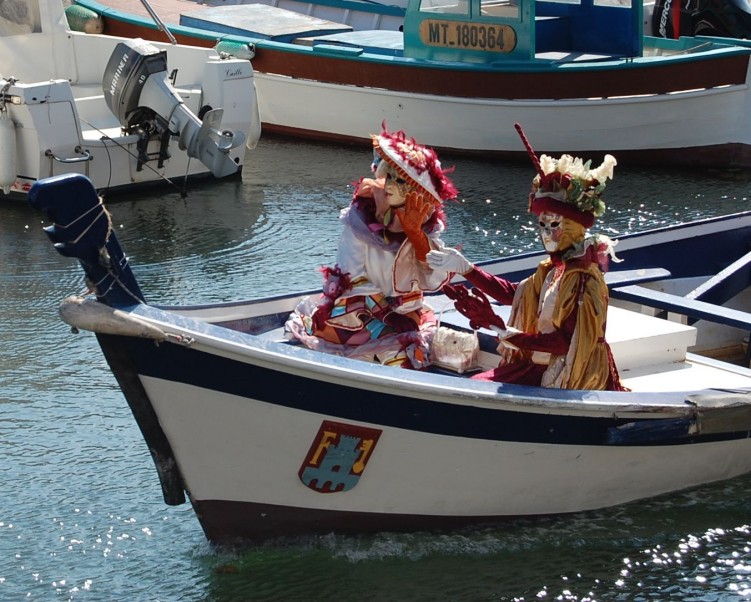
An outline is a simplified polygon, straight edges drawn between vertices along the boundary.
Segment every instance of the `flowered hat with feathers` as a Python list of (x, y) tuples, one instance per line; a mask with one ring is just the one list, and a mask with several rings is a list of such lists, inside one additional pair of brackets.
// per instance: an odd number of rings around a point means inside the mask
[(384, 125), (381, 134), (372, 136), (375, 160), (374, 165), (383, 160), (404, 178), (414, 183), (417, 188), (431, 196), (436, 203), (440, 204), (444, 201), (455, 198), (458, 193), (452, 181), (447, 175), (452, 170), (444, 170), (441, 165), (436, 152), (432, 149), (417, 143), (413, 138), (407, 138), (406, 134), (401, 130), (391, 133), (386, 130)]
[(543, 154), (537, 158), (519, 124), (514, 124), (535, 166), (537, 174), (533, 180), (533, 193), (530, 197), (529, 210), (537, 215), (545, 211), (556, 213), (573, 220), (588, 228), (605, 212), (606, 207), (602, 197), (608, 179), (612, 179), (616, 160), (612, 155), (606, 154), (603, 163), (595, 169), (591, 169), (591, 161), (584, 162), (567, 154), (562, 155), (558, 160)]

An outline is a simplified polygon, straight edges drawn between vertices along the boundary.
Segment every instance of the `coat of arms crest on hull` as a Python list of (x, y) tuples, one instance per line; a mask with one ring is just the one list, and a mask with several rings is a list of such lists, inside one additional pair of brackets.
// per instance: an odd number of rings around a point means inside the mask
[(374, 450), (382, 430), (329, 421), (323, 421), (298, 474), (304, 485), (317, 492), (324, 493), (334, 493), (350, 490), (356, 486)]

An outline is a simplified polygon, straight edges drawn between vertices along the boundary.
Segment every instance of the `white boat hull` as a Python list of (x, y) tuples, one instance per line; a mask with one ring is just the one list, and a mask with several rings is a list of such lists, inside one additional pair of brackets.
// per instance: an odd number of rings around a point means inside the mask
[[(105, 215), (86, 225), (75, 217), (100, 206), (94, 190), (85, 178), (67, 176), (40, 182), (30, 191), (30, 201), (57, 225), (47, 231), (62, 253), (79, 259), (90, 281), (98, 283), (99, 299), (67, 301), (60, 310), (67, 324), (96, 332), (99, 343), (150, 449), (167, 504), (183, 504), (186, 493), (209, 540), (218, 543), (295, 534), (446, 528), (513, 517), (568, 513), (605, 508), (751, 473), (751, 368), (698, 356), (691, 352), (706, 319), (729, 329), (736, 342), (751, 329), (750, 314), (727, 303), (747, 299), (751, 218), (750, 212), (623, 237), (622, 256), (630, 270), (606, 274), (613, 302), (608, 309), (608, 340), (627, 391), (569, 390), (480, 381), (433, 364), (422, 370), (406, 370), (310, 349), (285, 334), (284, 325), (302, 294), (233, 303), (163, 309), (147, 304)], [(531, 254), (487, 263), (486, 268), (517, 280), (540, 259)], [(479, 329), (480, 370), (499, 365), (494, 333)], [(467, 319), (434, 295), (426, 300), (442, 308), (441, 326), (467, 332)], [(706, 302), (682, 296), (678, 288), (701, 277), (717, 286), (707, 287)], [(701, 318), (692, 325), (647, 315), (642, 309), (649, 306)], [(102, 267), (102, 246), (112, 260)]]
[[(295, 132), (346, 139), (366, 139), (375, 125), (385, 121), (391, 129), (403, 129), (422, 142), (432, 147), (462, 151), (499, 153), (514, 152), (520, 145), (513, 126), (516, 122), (523, 123), (530, 140), (544, 140), (546, 152), (619, 151), (648, 151), (656, 149), (695, 149), (698, 140), (706, 147), (736, 143), (740, 144), (751, 139), (751, 97), (748, 86), (736, 86), (658, 95), (602, 99), (544, 100), (505, 100), (415, 94), (388, 90), (331, 84), (264, 73), (255, 73), (261, 118), (267, 131)], [(305, 111), (300, 111), (299, 98), (306, 98)]]
[(751, 471), (751, 438), (702, 444), (700, 453), (686, 445), (667, 446), (656, 453), (653, 446), (629, 447), (548, 444), (487, 440), (434, 434), (370, 423), (360, 425), (382, 430), (376, 452), (368, 463), (358, 484), (351, 490), (337, 494), (323, 494), (307, 487), (297, 475), (323, 420), (338, 420), (335, 416), (295, 410), (199, 388), (148, 378), (143, 382), (179, 462), (179, 468), (194, 503), (217, 500), (293, 508), (355, 513), (414, 515), (415, 519), (430, 517), (509, 517), (566, 513), (607, 507), (737, 476)]

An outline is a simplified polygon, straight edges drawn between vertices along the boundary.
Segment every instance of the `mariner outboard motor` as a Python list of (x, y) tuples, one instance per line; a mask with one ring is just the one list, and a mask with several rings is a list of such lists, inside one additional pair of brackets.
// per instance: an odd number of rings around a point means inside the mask
[(105, 70), (102, 84), (105, 101), (127, 132), (139, 134), (139, 169), (148, 159), (145, 148), (151, 138), (161, 139), (159, 166), (169, 157), (168, 147), (170, 135), (179, 136), (179, 148), (186, 151), (189, 157), (198, 159), (207, 166), (215, 177), (223, 177), (238, 172), (239, 166), (229, 157), (229, 151), (245, 142), (244, 137), (227, 130), (220, 130), (224, 110), (220, 108), (207, 111), (201, 120), (186, 107), (168, 78), (166, 52), (139, 38), (119, 43), (110, 58)]
[(652, 17), (652, 35), (667, 38), (676, 38), (683, 36), (705, 35), (718, 37), (751, 39), (751, 2), (747, 0), (656, 0)]

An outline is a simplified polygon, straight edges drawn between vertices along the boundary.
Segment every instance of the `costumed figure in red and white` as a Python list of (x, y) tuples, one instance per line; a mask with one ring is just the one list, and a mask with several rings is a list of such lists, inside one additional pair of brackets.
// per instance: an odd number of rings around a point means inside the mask
[[(457, 250), (448, 248), (429, 252), (426, 258), (431, 267), (461, 274), (475, 287), (470, 291), (462, 285), (448, 285), (443, 289), (455, 302), (455, 307), (469, 319), (473, 328), (490, 328), (498, 334), (501, 361), (496, 369), (473, 376), (478, 379), (546, 387), (598, 390), (623, 390), (610, 348), (605, 338), (609, 294), (603, 275), (613, 254), (613, 242), (604, 236), (589, 234), (588, 229), (606, 209), (601, 196), (607, 180), (612, 178), (616, 160), (609, 154), (598, 168), (590, 170), (590, 163), (565, 155), (556, 160), (543, 154), (538, 160), (521, 129), (516, 126), (537, 169), (530, 196), (529, 211), (537, 216), (541, 240), (549, 256), (539, 264), (535, 273), (520, 283), (514, 283), (474, 266)], [(495, 312), (484, 293), (505, 305), (512, 305), (508, 326)]]
[(428, 251), (446, 248), (440, 237), (447, 224), (442, 202), (455, 198), (457, 192), (433, 150), (410, 139), (401, 131), (390, 133), (384, 129), (381, 134), (373, 137), (375, 178), (364, 178), (358, 183), (350, 205), (340, 215), (342, 230), (335, 267), (322, 268), (325, 280), (322, 296), (304, 300), (288, 323), (288, 329), (308, 347), (353, 357), (375, 359), (381, 363), (409, 368), (420, 368), (426, 365), (430, 337), (437, 320), (422, 294), (439, 290), (454, 276), (443, 268), (433, 269), (425, 262)]

